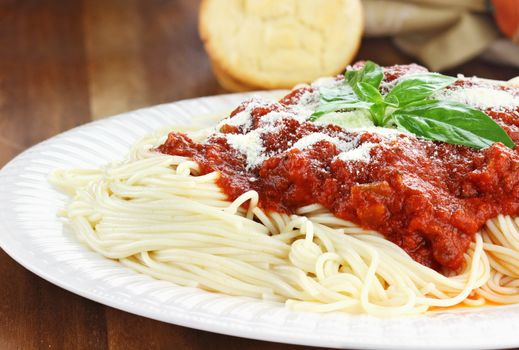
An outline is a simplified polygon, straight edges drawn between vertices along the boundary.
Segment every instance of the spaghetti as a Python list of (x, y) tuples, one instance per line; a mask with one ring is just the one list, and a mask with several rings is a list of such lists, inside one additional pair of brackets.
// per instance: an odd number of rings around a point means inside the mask
[[(165, 143), (171, 130), (167, 129), (148, 136), (135, 144), (124, 161), (96, 169), (57, 170), (51, 174), (50, 181), (74, 198), (63, 213), (80, 240), (97, 252), (139, 272), (184, 286), (200, 287), (208, 291), (284, 302), (290, 309), (320, 312), (338, 311), (386, 316), (420, 314), (432, 309), (452, 307), (456, 305), (481, 306), (489, 302), (500, 304), (519, 303), (519, 218), (501, 214), (489, 220), (468, 242), (457, 269), (445, 269), (420, 263), (401, 247), (374, 230), (369, 230), (334, 214), (322, 204), (310, 203), (291, 210), (269, 210), (262, 203), (261, 193), (253, 189), (231, 196), (221, 188), (222, 172), (203, 169), (204, 165), (191, 155), (173, 155), (158, 151)], [(215, 128), (204, 129), (178, 130), (195, 144), (204, 142), (214, 134)], [(251, 121), (238, 114), (218, 124), (218, 129), (238, 127)], [(363, 161), (362, 149), (343, 149), (354, 154), (345, 155), (343, 161)], [(242, 151), (254, 162), (264, 162), (259, 154), (250, 148)], [(315, 143), (300, 137), (296, 148)], [(334, 143), (332, 135), (324, 134), (325, 142)]]
[[(365, 230), (347, 221), (339, 219), (318, 204), (299, 208), (294, 215), (266, 213), (257, 206), (258, 194), (250, 191), (230, 203), (215, 182), (218, 172), (196, 177), (197, 165), (189, 159), (159, 154), (150, 150), (156, 138), (152, 136), (137, 144), (125, 162), (96, 170), (60, 170), (53, 173), (49, 180), (75, 197), (64, 213), (77, 236), (92, 249), (137, 271), (184, 286), (200, 287), (209, 291), (281, 301), (293, 309), (320, 312), (341, 311), (389, 316), (421, 313), (433, 306), (448, 307), (463, 303), (470, 305), (482, 305), (488, 300), (497, 303), (519, 303), (519, 219), (501, 215), (488, 222), (481, 234), (477, 234), (465, 257), (464, 271), (456, 275), (448, 277), (411, 259), (401, 248), (374, 232)], [(241, 207), (244, 202), (250, 203), (247, 211)]]

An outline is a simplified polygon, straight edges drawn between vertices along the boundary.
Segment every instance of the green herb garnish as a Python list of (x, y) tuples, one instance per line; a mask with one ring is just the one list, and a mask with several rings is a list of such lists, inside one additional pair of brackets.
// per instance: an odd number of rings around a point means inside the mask
[(384, 97), (380, 91), (380, 85), (383, 78), (383, 69), (373, 62), (367, 61), (362, 69), (345, 71), (345, 83), (335, 88), (320, 88), (320, 103), (310, 119), (314, 121), (331, 112), (363, 110), (367, 112), (376, 126), (387, 127), (396, 127), (407, 131), (425, 139), (480, 148), (488, 147), (495, 142), (501, 142), (512, 149), (515, 145), (503, 129), (485, 113), (467, 105), (451, 101), (428, 100), (433, 93), (453, 83), (455, 78), (435, 73), (423, 73), (406, 76), (398, 79), (390, 91)]

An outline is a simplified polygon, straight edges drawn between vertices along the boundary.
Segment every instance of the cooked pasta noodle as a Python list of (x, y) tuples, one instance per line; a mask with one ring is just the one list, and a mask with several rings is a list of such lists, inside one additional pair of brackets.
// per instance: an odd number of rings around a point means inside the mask
[[(285, 302), (290, 309), (321, 312), (339, 311), (387, 316), (424, 313), (432, 307), (445, 308), (461, 304), (469, 306), (482, 305), (489, 301), (502, 304), (519, 302), (519, 219), (503, 215), (488, 221), (481, 233), (477, 234), (465, 256), (464, 269), (458, 275), (446, 276), (413, 260), (399, 247), (375, 232), (365, 230), (350, 222), (338, 218), (318, 204), (302, 207), (293, 215), (265, 212), (258, 206), (258, 192), (248, 191), (231, 203), (215, 182), (218, 172), (199, 176), (197, 163), (187, 158), (161, 154), (151, 150), (164, 141), (164, 131), (146, 137), (133, 147), (125, 161), (92, 170), (58, 170), (51, 174), (50, 181), (72, 196), (72, 201), (62, 213), (80, 240), (97, 252), (139, 272), (180, 285), (202, 288), (209, 291)], [(189, 132), (193, 139), (202, 139), (207, 133), (203, 130)]]

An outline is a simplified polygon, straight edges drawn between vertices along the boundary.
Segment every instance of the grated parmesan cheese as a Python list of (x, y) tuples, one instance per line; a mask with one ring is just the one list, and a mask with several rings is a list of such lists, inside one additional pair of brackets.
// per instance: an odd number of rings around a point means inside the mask
[(321, 141), (326, 141), (331, 143), (335, 145), (339, 150), (344, 151), (352, 147), (352, 143), (340, 139), (336, 137), (332, 137), (324, 133), (316, 132), (303, 137), (296, 142), (291, 148), (292, 149), (296, 148), (302, 150), (312, 147), (315, 144)]
[[(251, 130), (252, 118), (251, 114), (256, 107), (269, 106), (272, 102), (254, 96), (243, 110), (232, 117), (224, 119), (218, 126), (218, 131), (223, 124), (239, 127), (244, 126), (244, 130), (250, 130), (244, 134), (222, 134), (217, 131), (218, 136), (225, 138), (229, 146), (246, 156), (246, 168), (249, 170), (261, 165), (265, 160), (287, 150), (267, 152), (263, 140), (265, 134), (275, 134), (282, 126), (282, 120), (293, 119), (300, 123), (307, 122), (320, 100), (319, 88), (332, 88), (341, 84), (345, 81), (332, 77), (319, 79), (312, 84), (313, 89), (305, 90), (292, 105), (279, 111), (271, 111), (260, 118), (258, 128)], [(361, 135), (366, 132), (379, 135), (382, 139), (382, 143), (395, 140), (403, 135), (411, 137), (416, 137), (406, 131), (392, 128), (378, 127), (367, 124), (349, 125), (345, 126), (333, 119), (345, 117), (344, 113), (329, 113), (327, 121), (326, 116), (321, 119), (322, 124), (333, 124), (341, 126), (345, 131), (352, 133), (351, 140), (347, 140), (321, 132), (312, 133), (301, 138), (294, 143), (287, 145), (292, 149), (304, 150), (312, 147), (321, 140), (334, 144), (340, 153), (334, 158), (343, 161), (353, 161), (370, 162), (370, 152), (377, 143), (367, 142), (358, 144)], [(483, 83), (475, 86), (456, 87), (452, 89), (444, 89), (435, 93), (431, 98), (442, 100), (449, 100), (467, 104), (482, 110), (490, 109), (497, 110), (513, 110), (519, 108), (519, 96), (510, 91), (502, 90), (496, 90), (494, 86)], [(381, 87), (387, 90), (397, 83), (398, 79)]]
[(367, 132), (380, 135), (390, 139), (395, 138), (395, 137), (401, 135), (412, 136), (416, 136), (412, 134), (405, 130), (396, 129), (383, 127), (374, 126), (372, 127), (367, 127), (351, 128), (347, 129), (348, 131), (355, 132)]
[(225, 134), (225, 138), (230, 146), (246, 156), (247, 162), (247, 169), (249, 169), (259, 165), (269, 157), (265, 154), (265, 150), (261, 136), (261, 129), (256, 129), (252, 131), (245, 134)]
[(276, 111), (272, 111), (261, 117), (260, 121), (260, 125), (269, 124), (273, 125), (278, 121), (285, 119), (294, 119), (301, 123), (306, 122), (311, 115), (312, 111), (305, 109), (300, 109), (298, 108), (296, 112)]
[[(301, 114), (284, 111), (273, 111), (261, 117), (259, 127), (244, 134), (220, 134), (220, 136), (225, 138), (230, 147), (235, 149), (246, 157), (246, 169), (251, 169), (261, 165), (264, 161), (277, 154), (273, 153), (267, 153), (262, 140), (263, 134), (271, 134), (276, 132), (280, 126), (278, 122), (289, 118), (298, 120), (301, 123), (307, 120), (309, 113), (305, 113)], [(335, 158), (345, 161), (358, 161), (369, 162), (370, 158), (370, 149), (377, 144), (367, 142), (355, 147), (358, 142), (358, 136), (349, 141), (320, 132), (316, 132), (305, 136), (295, 142), (289, 149), (298, 149), (302, 150), (310, 148), (317, 143), (321, 141), (325, 141), (334, 144), (341, 153)], [(386, 139), (393, 139), (399, 135), (405, 134), (405, 132), (396, 129), (377, 127), (365, 127), (361, 128), (352, 128), (347, 130), (351, 132), (356, 132), (360, 135), (365, 132), (374, 133), (379, 135)], [(246, 118), (237, 114), (236, 117), (245, 124), (250, 123)], [(251, 108), (248, 113), (245, 109), (242, 113), (250, 119)]]
[(357, 161), (366, 162), (366, 163), (370, 161), (370, 152), (373, 147), (377, 145), (377, 144), (369, 142), (365, 142), (357, 147), (340, 153), (337, 157), (339, 160), (346, 161)]
[(323, 77), (314, 81), (311, 85), (313, 87), (318, 89), (323, 87), (328, 88), (332, 88), (337, 86), (341, 84), (343, 84), (344, 80), (342, 79), (338, 79), (335, 77)]
[(506, 110), (513, 110), (519, 107), (519, 96), (515, 96), (511, 92), (503, 90), (498, 90), (493, 87), (477, 86), (470, 87), (463, 87), (452, 89), (445, 89), (435, 93), (432, 97), (433, 99), (453, 101), (469, 105), (482, 110), (490, 109), (503, 111)]
[(269, 102), (256, 95), (254, 95), (246, 106), (244, 110), (231, 117), (228, 117), (222, 120), (217, 126), (217, 131), (224, 125), (228, 125), (238, 127), (243, 126), (248, 129), (252, 125), (251, 114), (255, 108), (267, 105)]
[(311, 114), (318, 106), (320, 102), (320, 94), (318, 90), (314, 90), (316, 91), (305, 91), (299, 98), (296, 105), (295, 106), (299, 107), (302, 111), (306, 110)]
[(243, 126), (247, 128), (251, 126), (250, 111), (249, 112), (245, 110), (244, 110), (231, 117), (225, 119), (219, 123), (218, 128), (219, 129), (224, 125), (237, 126), (235, 127)]
[[(275, 133), (279, 127), (276, 122), (282, 119), (289, 118), (294, 118), (293, 114), (285, 112), (272, 111), (261, 118), (259, 127), (244, 134), (220, 134), (220, 136), (224, 137), (229, 145), (244, 155), (245, 155), (247, 164), (246, 169), (248, 170), (260, 165), (267, 159), (273, 156), (275, 154), (268, 154), (264, 146), (262, 138), (264, 134), (268, 134)], [(248, 123), (251, 123), (251, 114), (253, 107), (250, 110), (246, 108), (249, 120)]]

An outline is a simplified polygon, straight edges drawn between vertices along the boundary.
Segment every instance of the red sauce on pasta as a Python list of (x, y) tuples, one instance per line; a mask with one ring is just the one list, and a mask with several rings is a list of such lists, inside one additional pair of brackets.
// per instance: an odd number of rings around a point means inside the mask
[[(387, 134), (369, 131), (348, 131), (336, 125), (322, 125), (294, 118), (280, 118), (260, 133), (262, 149), (260, 161), (251, 165), (249, 152), (237, 149), (230, 139), (257, 132), (271, 112), (297, 115), (296, 104), (305, 92), (314, 88), (307, 86), (295, 90), (278, 102), (251, 106), (252, 101), (243, 103), (230, 116), (235, 116), (249, 107), (251, 121), (243, 125), (222, 124), (219, 130), (202, 143), (195, 142), (184, 134), (173, 132), (158, 150), (166, 154), (191, 157), (199, 164), (202, 175), (217, 170), (221, 175), (217, 182), (231, 201), (250, 189), (259, 192), (260, 207), (268, 211), (291, 213), (302, 206), (318, 203), (330, 210), (336, 216), (353, 222), (365, 228), (375, 230), (404, 249), (416, 261), (436, 269), (458, 270), (463, 264), (464, 255), (475, 234), (487, 220), (501, 214), (519, 216), (519, 149), (512, 150), (499, 143), (482, 150), (419, 139), (411, 135), (396, 132)], [(517, 114), (487, 110), (488, 114), (503, 126), (517, 144), (519, 139)], [(414, 65), (386, 68), (385, 80), (390, 81), (407, 72), (424, 68)], [(308, 141), (306, 147), (295, 147), (303, 139)], [(321, 135), (313, 143), (309, 142), (312, 134)]]

